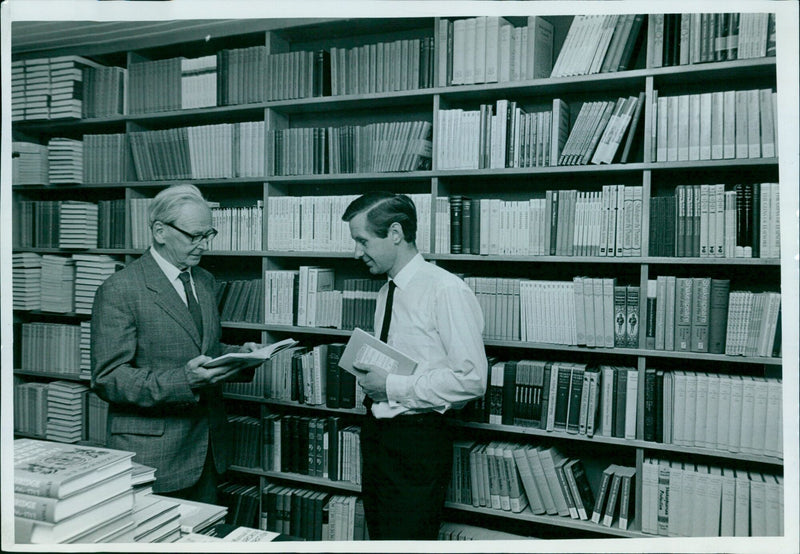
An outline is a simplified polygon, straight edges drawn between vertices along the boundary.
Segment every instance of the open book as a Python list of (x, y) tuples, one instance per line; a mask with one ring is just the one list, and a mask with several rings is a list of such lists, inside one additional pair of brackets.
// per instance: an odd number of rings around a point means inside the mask
[(255, 364), (265, 361), (269, 359), (278, 352), (296, 345), (299, 342), (291, 338), (286, 339), (262, 348), (251, 352), (229, 353), (218, 357), (204, 364), (204, 367), (211, 368), (219, 366), (234, 360), (252, 360)]
[(390, 373), (404, 375), (412, 375), (417, 366), (417, 362), (405, 354), (383, 342), (357, 327), (353, 332), (339, 361), (339, 366), (354, 375), (359, 376), (360, 372), (352, 366), (354, 362), (370, 364), (380, 367)]

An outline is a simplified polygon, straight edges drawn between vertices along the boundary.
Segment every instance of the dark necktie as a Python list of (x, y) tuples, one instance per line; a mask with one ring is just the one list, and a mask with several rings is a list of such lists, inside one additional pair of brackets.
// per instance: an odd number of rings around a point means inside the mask
[(187, 300), (188, 309), (200, 335), (202, 338), (203, 332), (203, 328), (201, 310), (192, 290), (189, 273), (186, 271), (180, 273), (179, 277), (183, 284)]
[[(396, 284), (393, 280), (389, 280), (389, 287), (385, 307), (380, 337), (381, 342), (386, 342), (388, 338), (388, 334), (391, 322), (392, 309), (393, 305), (393, 298)], [(365, 396), (362, 402), (369, 412), (374, 401), (369, 396)]]

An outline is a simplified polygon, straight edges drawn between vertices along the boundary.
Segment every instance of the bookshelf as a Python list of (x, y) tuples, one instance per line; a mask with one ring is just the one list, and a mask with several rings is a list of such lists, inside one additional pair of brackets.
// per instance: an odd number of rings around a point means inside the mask
[[(583, 460), (596, 454), (588, 478), (596, 493), (603, 469), (611, 461), (636, 468), (631, 521), (626, 530), (566, 517), (509, 512), (448, 502), (448, 511), (467, 518), (493, 515), (491, 526), (502, 529), (505, 518), (529, 524), (531, 536), (541, 528), (558, 528), (566, 535), (574, 529), (601, 536), (646, 537), (658, 535), (641, 530), (645, 511), (642, 472), (646, 457), (677, 457), (692, 463), (741, 466), (742, 462), (764, 473), (783, 474), (783, 457), (643, 440), (645, 425), (645, 370), (651, 368), (667, 372), (679, 364), (688, 371), (780, 379), (783, 358), (647, 348), (648, 282), (660, 276), (728, 278), (732, 290), (780, 290), (780, 258), (651, 256), (647, 239), (655, 226), (650, 200), (674, 194), (676, 185), (759, 183), (778, 182), (778, 157), (656, 161), (657, 98), (744, 89), (776, 89), (776, 57), (771, 56), (659, 67), (651, 61), (656, 42), (645, 16), (641, 39), (626, 70), (560, 77), (524, 76), (502, 82), (442, 85), (448, 70), (435, 50), (427, 87), (274, 100), (258, 99), (240, 104), (181, 109), (149, 109), (98, 118), (14, 121), (14, 140), (47, 143), (51, 138), (113, 133), (124, 135), (199, 126), (264, 123), (265, 134), (284, 130), (357, 127), (373, 124), (422, 122), (430, 126), (432, 138), (443, 132), (437, 116), (446, 110), (474, 110), (506, 99), (534, 114), (552, 108), (553, 99), (562, 99), (570, 108), (570, 126), (573, 130), (583, 104), (645, 94), (641, 119), (627, 163), (460, 169), (441, 169), (435, 139), (429, 167), (422, 160), (408, 171), (270, 175), (265, 161), (256, 175), (202, 178), (137, 180), (132, 175), (124, 180), (60, 185), (14, 185), (14, 203), (41, 200), (134, 200), (151, 198), (162, 188), (178, 182), (192, 182), (221, 207), (245, 207), (263, 203), (261, 250), (210, 250), (201, 263), (220, 280), (259, 279), (269, 270), (297, 271), (300, 266), (317, 265), (336, 269), (336, 290), (342, 290), (343, 280), (365, 276), (351, 252), (271, 248), (267, 210), (276, 199), (355, 195), (372, 187), (430, 197), (429, 243), (419, 245), (427, 259), (456, 273), (521, 280), (531, 273), (544, 280), (569, 281), (584, 273), (595, 279), (608, 278), (639, 290), (637, 347), (610, 347), (486, 338), (487, 353), (500, 361), (528, 359), (624, 366), (637, 371), (635, 439), (598, 434), (592, 437), (529, 426), (453, 420), (460, 438), (480, 440), (509, 440), (592, 452), (578, 455)], [(522, 201), (544, 197), (545, 190), (597, 192), (606, 184), (642, 188), (641, 254), (632, 256), (588, 256), (452, 253), (438, 244), (439, 224), (450, 224), (448, 214), (436, 211), (436, 202), (460, 195), (477, 200)], [(430, 39), (437, 49), (448, 42), (441, 29), (466, 18), (413, 18), (396, 20), (344, 20), (289, 22), (282, 29), (265, 20), (242, 29), (233, 22), (218, 24), (216, 38), (202, 43), (189, 28), (177, 43), (155, 35), (148, 41), (121, 40), (83, 53), (98, 63), (130, 68), (136, 63), (209, 55), (261, 45), (267, 55)], [(236, 321), (222, 321), (226, 342), (271, 341), (292, 336), (309, 346), (347, 341), (350, 330)], [(230, 413), (242, 411), (264, 417), (270, 414), (340, 415), (347, 423), (358, 423), (361, 411), (230, 393), (226, 395)], [(144, 251), (133, 242), (133, 217), (129, 210), (124, 219), (125, 248), (92, 248), (77, 250), (15, 244), (14, 252), (69, 257), (72, 253), (108, 255), (122, 262), (132, 261)], [(357, 493), (358, 486), (299, 474), (235, 466), (230, 471), (256, 477), (261, 485), (284, 482)], [(55, 314), (38, 310), (14, 310), (15, 328), (31, 321), (85, 319), (80, 313)], [(553, 27), (553, 62), (566, 43), (573, 16), (546, 16)], [(14, 375), (39, 379), (63, 377), (20, 369)], [(526, 17), (509, 17), (511, 26), (525, 27)], [(217, 93), (232, 76), (219, 73)], [(361, 80), (379, 79), (362, 66)], [(175, 93), (173, 85), (162, 84), (162, 92)], [(35, 59), (23, 51), (14, 60)], [(34, 57), (58, 56), (57, 50)]]

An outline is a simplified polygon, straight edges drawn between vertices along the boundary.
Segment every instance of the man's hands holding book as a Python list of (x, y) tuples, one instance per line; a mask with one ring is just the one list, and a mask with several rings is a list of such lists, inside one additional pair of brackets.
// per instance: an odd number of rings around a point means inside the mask
[(389, 373), (384, 369), (376, 365), (355, 360), (352, 367), (358, 372), (357, 377), (357, 381), (364, 391), (366, 395), (376, 402), (381, 402), (389, 400), (386, 393), (386, 381)]
[[(236, 377), (241, 371), (261, 364), (264, 360), (260, 358), (229, 357), (222, 361), (208, 365), (215, 360), (208, 356), (202, 355), (187, 362), (185, 369), (190, 387), (194, 389), (227, 381)], [(264, 346), (260, 344), (249, 342), (243, 345), (242, 353), (256, 352)]]

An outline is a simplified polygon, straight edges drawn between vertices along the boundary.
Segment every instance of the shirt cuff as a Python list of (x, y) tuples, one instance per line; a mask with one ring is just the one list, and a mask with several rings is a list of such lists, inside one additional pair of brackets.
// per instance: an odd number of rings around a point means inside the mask
[(409, 398), (412, 385), (412, 380), (413, 376), (409, 376), (393, 374), (388, 374), (386, 381), (386, 392), (388, 400), (397, 402), (402, 404)]

